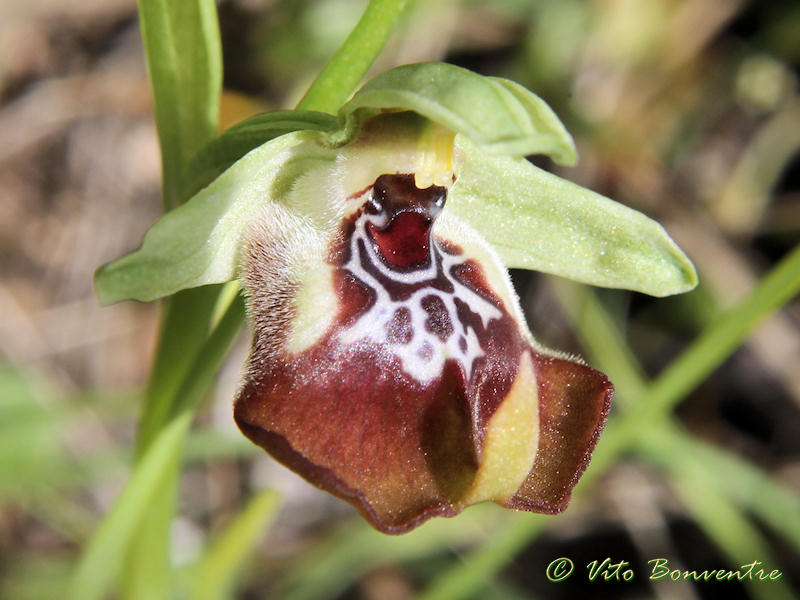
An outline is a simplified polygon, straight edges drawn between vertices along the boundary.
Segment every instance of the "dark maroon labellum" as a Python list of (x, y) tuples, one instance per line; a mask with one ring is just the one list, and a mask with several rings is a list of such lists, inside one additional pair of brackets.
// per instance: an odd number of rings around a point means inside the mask
[[(470, 253), (467, 239), (439, 241), (430, 230), (446, 199), (445, 187), (416, 188), (413, 174), (381, 175), (364, 195), (364, 205), (341, 224), (341, 232), (327, 255), (337, 304), (325, 318), (331, 325), (314, 343), (293, 354), (285, 346), (298, 315), (292, 301), (297, 290), (284, 280), (270, 248), (281, 241), (256, 238), (251, 245), (246, 280), (255, 332), (249, 371), (236, 401), (235, 418), (243, 432), (276, 458), (318, 486), (354, 504), (375, 527), (387, 533), (403, 533), (433, 516), (454, 515), (470, 502), (491, 499), (509, 507), (552, 513), (565, 508), (571, 489), (583, 471), (607, 415), (613, 388), (603, 375), (580, 363), (548, 355), (535, 347), (498, 291), (505, 281), (488, 281), (486, 271)], [(502, 441), (505, 434), (533, 440), (529, 454), (520, 454), (524, 470), (510, 483), (492, 483), (492, 473), (506, 473), (495, 461), (499, 450), (518, 447)], [(508, 406), (531, 406), (533, 421), (521, 421), (506, 432), (495, 418)], [(525, 412), (516, 408), (504, 414), (507, 420)]]

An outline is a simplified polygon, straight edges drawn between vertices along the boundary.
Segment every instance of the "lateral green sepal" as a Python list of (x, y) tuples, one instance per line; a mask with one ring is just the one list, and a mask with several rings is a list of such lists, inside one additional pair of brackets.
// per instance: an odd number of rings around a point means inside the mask
[(302, 143), (318, 136), (313, 132), (294, 132), (276, 138), (250, 152), (189, 201), (161, 217), (146, 234), (141, 248), (98, 269), (95, 275), (95, 290), (102, 304), (108, 304), (126, 299), (149, 301), (172, 294), (182, 289), (229, 281), (236, 278), (244, 237), (254, 221), (275, 199), (283, 197), (292, 184), (291, 179), (305, 170), (299, 166), (305, 161), (324, 160), (324, 154), (318, 156)]
[(538, 270), (597, 286), (629, 289), (655, 296), (665, 296), (685, 292), (697, 286), (697, 276), (693, 265), (660, 224), (641, 213), (589, 190), (540, 169), (523, 159), (492, 154), (459, 135), (455, 141), (464, 158), (461, 172), (450, 193), (449, 208), (484, 235), (497, 251), (507, 267)]

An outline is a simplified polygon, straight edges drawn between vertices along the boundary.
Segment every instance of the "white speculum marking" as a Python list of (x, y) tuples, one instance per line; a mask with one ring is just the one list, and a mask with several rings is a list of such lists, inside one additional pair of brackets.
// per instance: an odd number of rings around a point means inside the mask
[[(393, 300), (388, 290), (374, 277), (364, 269), (361, 263), (360, 240), (370, 264), (384, 276), (400, 285), (414, 284), (435, 279), (439, 272), (434, 254), (435, 240), (430, 241), (428, 266), (406, 272), (398, 272), (387, 267), (371, 243), (366, 228), (368, 222), (380, 223), (377, 218), (363, 213), (357, 220), (350, 241), (350, 258), (342, 267), (376, 293), (375, 303), (350, 326), (339, 333), (339, 341), (344, 344), (351, 344), (366, 339), (386, 346), (400, 359), (403, 371), (421, 383), (428, 383), (441, 375), (446, 359), (454, 357), (463, 367), (466, 381), (470, 382), (474, 361), (484, 354), (474, 329), (459, 319), (455, 303), (456, 297), (466, 304), (472, 312), (478, 314), (485, 329), (491, 320), (502, 318), (501, 310), (450, 276), (451, 268), (466, 262), (441, 250), (441, 270), (455, 289), (450, 293), (428, 286), (416, 290), (405, 300)], [(436, 295), (445, 308), (452, 330), (443, 342), (437, 334), (426, 329), (426, 322), (431, 316), (422, 306), (423, 299)], [(397, 341), (389, 339), (391, 323), (398, 311), (404, 309), (410, 314), (410, 340)]]

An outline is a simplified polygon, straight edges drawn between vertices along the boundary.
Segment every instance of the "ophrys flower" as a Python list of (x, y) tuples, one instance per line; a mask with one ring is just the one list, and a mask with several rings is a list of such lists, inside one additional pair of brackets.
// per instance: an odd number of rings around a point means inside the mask
[[(660, 295), (684, 290), (695, 284), (692, 266), (659, 226), (642, 215), (539, 170), (517, 156), (539, 151), (569, 162), (574, 152), (570, 138), (543, 102), (512, 82), (480, 77), (448, 65), (426, 64), (397, 68), (369, 83), (342, 109), (339, 119), (307, 113), (281, 113), (235, 128), (227, 137), (231, 148), (265, 124), (279, 131), (305, 125), (314, 130), (283, 134), (245, 156), (185, 206), (165, 216), (149, 233), (141, 250), (103, 269), (97, 288), (110, 300), (128, 296), (150, 299), (185, 287), (240, 278), (244, 285), (254, 337), (246, 374), (236, 402), (235, 419), (246, 435), (311, 482), (353, 503), (375, 527), (386, 532), (404, 532), (434, 515), (453, 515), (469, 504), (489, 499), (513, 508), (553, 513), (562, 510), (586, 465), (609, 410), (612, 388), (605, 376), (573, 358), (542, 348), (529, 332), (506, 272), (506, 266), (533, 267), (597, 284), (632, 288)], [(226, 162), (224, 137), (197, 160), (197, 173), (212, 173)]]

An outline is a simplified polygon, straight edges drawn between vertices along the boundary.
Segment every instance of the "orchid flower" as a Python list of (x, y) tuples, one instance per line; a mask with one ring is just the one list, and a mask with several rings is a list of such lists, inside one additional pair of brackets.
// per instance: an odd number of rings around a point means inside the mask
[(313, 484), (353, 504), (374, 527), (386, 533), (404, 533), (433, 516), (453, 516), (470, 504), (490, 500), (509, 508), (548, 513), (562, 512), (589, 460), (609, 411), (613, 388), (606, 377), (577, 358), (545, 348), (530, 334), (506, 269), (534, 269), (601, 286), (625, 288), (660, 296), (687, 291), (697, 283), (693, 266), (658, 224), (637, 212), (532, 166), (523, 156), (541, 152), (566, 165), (575, 161), (575, 144), (543, 100), (509, 80), (480, 76), (448, 64), (426, 63), (395, 68), (368, 82), (335, 116), (289, 110), (258, 116), (230, 129), (197, 156), (186, 189), (212, 181), (185, 204), (162, 217), (146, 235), (142, 248), (98, 270), (95, 287), (104, 303), (130, 298), (149, 301), (185, 288), (240, 279), (254, 339), (234, 410), (235, 420), (247, 437)]

